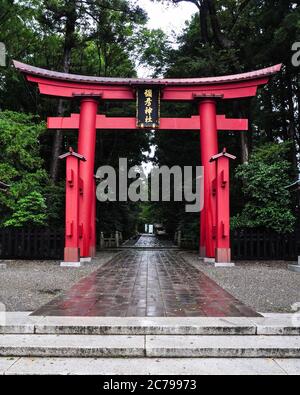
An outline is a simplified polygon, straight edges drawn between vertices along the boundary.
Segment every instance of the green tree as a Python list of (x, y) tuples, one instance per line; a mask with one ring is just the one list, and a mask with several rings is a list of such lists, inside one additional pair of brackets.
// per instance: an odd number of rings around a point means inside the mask
[[(98, 50), (98, 58), (100, 65), (104, 63), (104, 75), (107, 76), (108, 63), (113, 47), (117, 44), (119, 51), (125, 43), (125, 38), (132, 34), (132, 23), (145, 22), (145, 16), (142, 10), (137, 6), (131, 6), (129, 2), (125, 0), (106, 0), (92, 1), (70, 0), (65, 1), (59, 0), (44, 0), (39, 9), (40, 21), (42, 25), (56, 33), (63, 35), (63, 41), (62, 62), (61, 71), (68, 73), (77, 69), (73, 62), (73, 58), (75, 50), (82, 51), (85, 43), (93, 40)], [(62, 131), (56, 130), (53, 142), (51, 166), (51, 177), (55, 183), (58, 178), (58, 158), (62, 148), (63, 142), (63, 135)], [(66, 103), (60, 99), (58, 106), (58, 115), (63, 116), (66, 111)]]
[[(199, 19), (197, 14), (191, 21), (182, 35), (178, 38), (179, 48), (169, 56), (169, 67), (166, 75), (172, 77), (196, 77), (239, 73), (266, 67), (278, 63), (284, 63), (283, 72), (272, 80), (264, 91), (260, 91), (256, 99), (240, 101), (231, 105), (235, 116), (249, 118), (251, 133), (240, 133), (240, 155), (243, 163), (247, 161), (252, 147), (261, 140), (276, 141), (278, 137), (286, 141), (291, 141), (290, 152), (290, 159), (293, 163), (295, 176), (298, 172), (300, 142), (299, 91), (299, 69), (292, 66), (291, 61), (293, 53), (291, 49), (293, 43), (299, 41), (300, 27), (300, 12), (299, 1), (275, 0), (216, 0), (212, 1), (204, 0), (164, 0), (170, 3), (188, 2), (193, 3), (200, 9), (204, 10), (208, 3), (213, 3), (218, 22), (221, 27), (223, 36), (234, 45), (226, 46), (218, 44), (211, 22), (207, 24), (209, 40), (202, 40), (199, 31)], [(220, 103), (220, 111), (224, 107), (229, 109)], [(202, 28), (204, 22), (200, 23)]]
[[(33, 191), (43, 196), (44, 189), (49, 183), (49, 178), (47, 173), (43, 168), (43, 161), (40, 155), (40, 147), (39, 140), (42, 134), (45, 130), (45, 125), (39, 121), (37, 117), (9, 111), (0, 112), (0, 144), (1, 148), (0, 155), (0, 179), (11, 186), (9, 193), (5, 194), (0, 194), (0, 224), (6, 223), (13, 218), (15, 213), (20, 213), (20, 202), (25, 203), (22, 199), (26, 199), (25, 204), (29, 202), (27, 198), (31, 196)], [(37, 207), (43, 208), (37, 200), (34, 208), (33, 206), (34, 214), (37, 214)], [(37, 199), (37, 194), (32, 196)], [(26, 213), (30, 216), (30, 212)]]
[(36, 226), (43, 226), (47, 224), (47, 206), (44, 198), (41, 193), (34, 191), (24, 197), (19, 199), (16, 203), (16, 208), (11, 218), (4, 222), (4, 227), (19, 227), (35, 225)]
[(148, 71), (152, 71), (152, 78), (162, 77), (166, 73), (168, 65), (169, 60), (173, 53), (168, 36), (160, 29), (153, 29), (151, 30), (145, 27), (139, 30), (136, 35), (136, 57), (140, 65), (147, 66)]
[(252, 155), (248, 164), (240, 165), (237, 170), (236, 177), (241, 180), (243, 184), (242, 191), (244, 194), (247, 202), (241, 213), (237, 215), (231, 220), (234, 227), (266, 228), (271, 229), (283, 234), (294, 230), (296, 219), (292, 212), (290, 192), (285, 187), (290, 184), (291, 165), (286, 158), (289, 150), (289, 143), (284, 143), (280, 144), (268, 143), (254, 150)]
[[(7, 195), (1, 194), (0, 201), (1, 223), (10, 218), (17, 208), (17, 202), (26, 195), (29, 187), (41, 193), (46, 200), (49, 225), (63, 226), (65, 167), (57, 165), (57, 156), (71, 145), (76, 149), (78, 134), (70, 132), (66, 133), (51, 131), (39, 135), (34, 132), (38, 121), (52, 115), (68, 115), (71, 111), (78, 112), (77, 102), (60, 103), (50, 98), (41, 96), (35, 86), (29, 84), (10, 66), (13, 58), (36, 66), (54, 70), (98, 76), (133, 77), (137, 75), (136, 66), (142, 55), (145, 41), (144, 26), (147, 18), (145, 12), (135, 3), (125, 0), (70, 0), (66, 1), (56, 0), (17, 0), (0, 0), (0, 40), (6, 44), (7, 49), (8, 67), (0, 69), (0, 108), (27, 113), (39, 114), (39, 118), (31, 119), (33, 141), (27, 145), (27, 136), (22, 137), (24, 145), (20, 147), (40, 160), (31, 171), (22, 164), (17, 170), (4, 153), (9, 140), (14, 142), (14, 136), (7, 134), (12, 133), (16, 121), (8, 117), (0, 138), (1, 150), (3, 141), (4, 150), (0, 155), (1, 178), (14, 185)], [(146, 133), (140, 131), (136, 133), (118, 132), (102, 132), (97, 134), (96, 168), (104, 163), (117, 166), (119, 157), (128, 157), (131, 166), (140, 164), (144, 157), (143, 152), (149, 149), (149, 141)], [(135, 205), (121, 205), (100, 206), (99, 213), (100, 221), (99, 226), (114, 227), (120, 228), (120, 221), (123, 229), (134, 228), (136, 213)], [(106, 103), (101, 108), (101, 113), (110, 116), (135, 116), (135, 103)], [(49, 181), (49, 174), (52, 174), (54, 182)], [(21, 117), (21, 114), (14, 113), (14, 117)], [(39, 152), (33, 152), (32, 149), (37, 147)], [(156, 40), (152, 37), (151, 45)], [(26, 123), (24, 119), (19, 122)]]
[[(208, 13), (206, 19), (208, 38), (203, 40), (201, 21), (198, 13), (193, 17), (177, 40), (179, 47), (171, 51), (166, 59), (167, 63), (165, 76), (173, 78), (210, 76), (231, 74), (259, 69), (279, 63), (285, 63), (282, 72), (270, 81), (266, 87), (260, 89), (256, 98), (230, 102), (222, 101), (218, 102), (218, 114), (224, 113), (229, 117), (249, 118), (249, 132), (230, 133), (219, 133), (219, 148), (227, 147), (228, 151), (237, 156), (237, 161), (231, 164), (231, 175), (235, 173), (236, 167), (241, 163), (248, 163), (252, 149), (268, 143), (286, 142), (288, 148), (283, 157), (278, 156), (278, 164), (283, 159), (290, 164), (289, 170), (290, 180), (294, 180), (299, 174), (300, 142), (300, 118), (299, 69), (291, 65), (292, 52), (291, 47), (294, 42), (299, 41), (300, 15), (299, 1), (276, 0), (214, 0), (216, 13), (225, 38), (235, 45), (225, 48), (217, 42)], [(158, 164), (191, 164), (196, 165), (199, 159), (199, 137), (186, 134), (161, 134), (156, 135), (155, 144), (157, 145), (156, 160)], [(242, 212), (248, 200), (248, 195), (241, 195), (241, 180), (231, 183), (232, 215)], [(178, 116), (188, 116), (198, 114), (196, 106), (188, 106), (185, 110), (177, 104), (172, 105), (171, 112), (163, 102), (162, 113), (166, 116), (173, 116), (175, 111)], [(160, 210), (169, 218), (180, 223), (187, 218), (187, 214), (179, 215), (178, 207), (172, 207), (162, 204)], [(205, 1), (191, 1), (195, 5), (204, 7)], [(192, 220), (198, 225), (198, 217)], [(169, 4), (179, 2), (170, 0)], [(292, 201), (288, 196), (288, 205)], [(189, 0), (181, 0), (182, 4)], [(252, 218), (256, 214), (251, 212)]]
[[(130, 57), (136, 44), (136, 32), (146, 21), (146, 14), (139, 6), (133, 4), (126, 0), (108, 0), (91, 1), (71, 0), (66, 1), (56, 0), (46, 0), (40, 1), (34, 0), (13, 2), (9, 0), (1, 0), (5, 6), (0, 16), (4, 23), (0, 25), (0, 41), (6, 43), (8, 55), (8, 64), (11, 65), (11, 60), (16, 59), (42, 67), (60, 71), (94, 75), (131, 77), (136, 75), (134, 56)], [(53, 114), (63, 116), (71, 111), (70, 103), (60, 100), (57, 107), (54, 101), (41, 98), (36, 89), (24, 84), (24, 79), (10, 67), (1, 70), (0, 87), (0, 107), (22, 111), (37, 113), (43, 117)], [(58, 181), (63, 172), (59, 171), (58, 158), (67, 140), (60, 130), (52, 132), (52, 138), (47, 140), (47, 166), (54, 182)]]
[[(223, 49), (228, 49), (234, 46), (234, 42), (227, 37), (224, 33), (224, 29), (222, 29), (220, 24), (219, 9), (220, 5), (224, 8), (224, 1), (220, 2), (217, 0), (151, 0), (168, 4), (169, 3), (176, 5), (180, 3), (186, 2), (194, 4), (197, 8), (199, 16), (198, 21), (198, 26), (200, 27), (201, 37), (201, 43), (206, 44), (213, 42), (218, 46)], [(248, 0), (242, 1), (235, 1), (237, 10), (239, 13), (243, 7), (250, 1)]]

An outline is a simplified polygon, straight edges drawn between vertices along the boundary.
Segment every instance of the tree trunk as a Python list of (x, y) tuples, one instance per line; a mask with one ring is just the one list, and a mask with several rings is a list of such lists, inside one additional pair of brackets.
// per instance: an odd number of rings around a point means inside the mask
[[(64, 73), (69, 73), (71, 65), (71, 58), (72, 50), (75, 46), (75, 33), (77, 17), (76, 4), (76, 0), (69, 0), (66, 5), (66, 11), (65, 15), (66, 17), (65, 38), (64, 47), (63, 62), (63, 66), (62, 68)], [(55, 132), (52, 150), (52, 157), (50, 173), (52, 179), (55, 184), (58, 178), (59, 166), (59, 160), (58, 158), (61, 153), (63, 140), (63, 131), (59, 130)], [(64, 116), (66, 111), (66, 104), (64, 100), (60, 99), (58, 104), (58, 108), (57, 112), (59, 117)]]
[(201, 37), (201, 41), (204, 45), (205, 44), (209, 43), (208, 23), (208, 19), (209, 11), (208, 4), (209, 0), (173, 0), (173, 3), (177, 4), (185, 1), (193, 4), (198, 8), (199, 12), (199, 23)]
[[(53, 144), (52, 149), (52, 157), (50, 173), (52, 180), (55, 184), (58, 178), (59, 164), (59, 157), (62, 153), (61, 151), (63, 143), (63, 131), (61, 130), (56, 130), (54, 136)], [(59, 99), (58, 108), (57, 112), (59, 117), (60, 117), (64, 116), (65, 112), (65, 102), (61, 99)]]
[(292, 143), (292, 157), (293, 169), (296, 177), (299, 173), (298, 166), (298, 160), (296, 138), (295, 122), (294, 101), (294, 94), (293, 90), (292, 81), (290, 74), (287, 74), (286, 80), (287, 82), (287, 87), (289, 111), (289, 119), (290, 123), (288, 129), (288, 136)]
[(221, 31), (221, 30), (214, 1), (215, 0), (206, 0), (207, 2), (210, 16), (212, 31), (213, 29), (214, 38), (217, 45), (223, 49), (233, 48), (233, 42), (228, 39), (224, 35)]
[(241, 149), (241, 159), (243, 164), (248, 163), (249, 159), (249, 154), (248, 137), (248, 132), (246, 131), (241, 131), (240, 137)]
[(299, 127), (300, 129), (300, 75), (298, 75), (297, 80), (297, 105), (298, 115), (297, 119), (298, 133), (300, 132)]
[(273, 136), (272, 117), (273, 106), (272, 102), (272, 98), (270, 90), (266, 90), (263, 96), (263, 98), (265, 106), (266, 113), (268, 114), (267, 116), (267, 120), (265, 124), (265, 128), (266, 136), (269, 142), (273, 142), (274, 141)]
[(283, 75), (281, 75), (280, 78), (280, 103), (281, 109), (280, 113), (281, 115), (281, 119), (283, 131), (283, 139), (286, 141), (288, 138), (287, 122), (286, 115), (286, 104), (285, 99), (284, 82)]
[[(241, 160), (242, 164), (247, 163), (248, 163), (249, 159), (249, 146), (248, 131), (241, 131), (240, 134), (240, 140), (241, 156)], [(241, 103), (237, 101), (234, 101), (233, 104), (234, 112), (238, 114), (239, 118), (244, 118), (245, 116), (248, 117), (248, 113), (247, 109), (245, 109)]]
[(203, 44), (205, 44), (209, 43), (208, 26), (207, 20), (208, 14), (208, 4), (206, 0), (204, 0), (204, 1), (201, 7), (199, 7), (200, 26), (201, 36), (201, 40)]
[(251, 153), (253, 149), (253, 137), (254, 139), (253, 132), (253, 120), (252, 107), (253, 109), (252, 103), (253, 99), (249, 98), (246, 102), (243, 102), (242, 107), (243, 111), (242, 112), (243, 119), (244, 118), (248, 119), (248, 122), (249, 126), (247, 131), (246, 132), (247, 153), (245, 153), (244, 157), (247, 163), (250, 157)]

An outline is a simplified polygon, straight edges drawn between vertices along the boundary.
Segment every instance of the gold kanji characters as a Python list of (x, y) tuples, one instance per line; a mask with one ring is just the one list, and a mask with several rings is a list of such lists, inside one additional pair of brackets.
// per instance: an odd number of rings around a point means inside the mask
[(146, 98), (152, 98), (153, 97), (153, 93), (152, 89), (146, 89), (144, 93)]

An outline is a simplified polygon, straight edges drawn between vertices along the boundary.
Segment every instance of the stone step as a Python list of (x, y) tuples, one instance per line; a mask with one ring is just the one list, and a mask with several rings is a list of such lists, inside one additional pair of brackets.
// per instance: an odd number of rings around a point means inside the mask
[(30, 316), (29, 313), (0, 313), (0, 333), (5, 334), (51, 334), (92, 335), (275, 335), (300, 336), (300, 321), (298, 315), (278, 315), (269, 317), (249, 318), (242, 317), (232, 318), (192, 317), (135, 317), (131, 318), (113, 317), (54, 317)]
[(249, 321), (242, 318), (223, 319), (211, 318), (168, 318), (161, 317), (155, 318), (137, 318), (91, 317), (78, 317), (57, 319), (57, 317), (47, 317), (35, 325), (35, 333), (40, 334), (74, 334), (97, 335), (188, 335), (256, 335), (256, 326)]
[(95, 336), (67, 335), (0, 335), (0, 356), (23, 357), (114, 357), (141, 357), (145, 356), (145, 336), (103, 336), (99, 335)]
[(300, 375), (300, 359), (249, 359), (245, 358), (241, 359), (217, 358), (175, 358), (171, 359), (155, 358), (56, 358), (46, 357), (44, 358), (0, 358), (0, 375), (92, 375), (104, 375), (108, 376), (117, 375), (140, 375), (144, 376), (151, 375), (158, 375), (162, 376), (173, 375), (285, 375)]
[(288, 267), (290, 271), (298, 273), (300, 273), (300, 266), (299, 264), (295, 265), (291, 265), (291, 263)]
[(147, 336), (146, 343), (146, 353), (147, 357), (158, 357), (167, 358), (174, 357), (181, 358), (185, 357), (219, 358), (300, 358), (300, 336), (257, 336)]
[(72, 335), (0, 335), (0, 357), (64, 357), (89, 358), (125, 357), (176, 358), (300, 358), (300, 336), (295, 336), (201, 336), (188, 335), (182, 336), (178, 335), (150, 336)]

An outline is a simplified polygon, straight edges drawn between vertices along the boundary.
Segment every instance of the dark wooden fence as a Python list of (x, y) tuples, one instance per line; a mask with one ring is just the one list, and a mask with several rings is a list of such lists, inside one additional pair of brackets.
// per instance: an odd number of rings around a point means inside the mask
[(6, 228), (0, 228), (0, 259), (30, 259), (41, 260), (54, 259), (56, 260), (63, 259), (64, 243), (64, 231), (59, 229), (36, 228), (30, 229)]
[[(232, 256), (233, 260), (284, 260), (295, 261), (300, 254), (300, 229), (291, 234), (282, 235), (271, 230), (255, 229), (239, 229), (231, 232)], [(198, 238), (186, 235), (182, 232), (181, 244), (180, 247), (184, 249), (198, 249)]]
[(248, 229), (240, 229), (232, 232), (231, 241), (232, 239), (232, 255), (233, 259), (238, 260), (297, 260), (297, 257), (300, 256), (300, 230), (298, 230), (293, 233), (283, 235), (270, 230)]
[[(53, 259), (58, 260), (63, 259), (64, 241), (64, 231), (61, 229), (36, 228), (30, 229), (0, 228), (0, 259), (28, 259), (42, 260)], [(253, 229), (240, 229), (232, 232), (232, 260), (296, 260), (300, 253), (300, 229), (291, 234), (284, 235), (278, 234), (272, 231)], [(183, 243), (182, 248), (193, 249), (198, 249), (197, 239), (193, 238), (183, 237)]]

